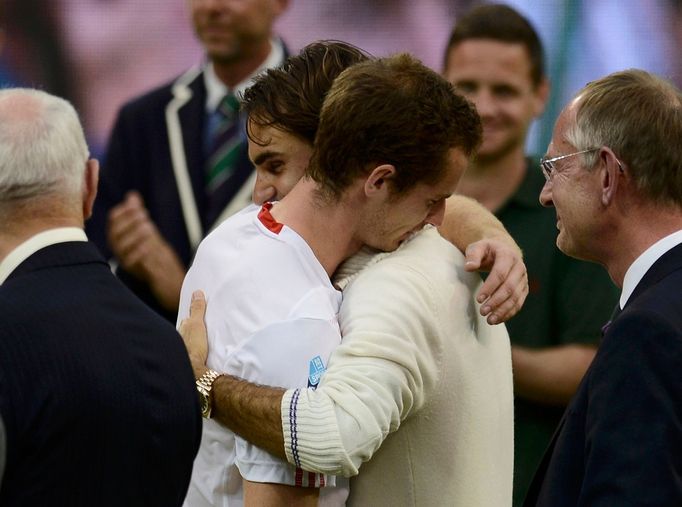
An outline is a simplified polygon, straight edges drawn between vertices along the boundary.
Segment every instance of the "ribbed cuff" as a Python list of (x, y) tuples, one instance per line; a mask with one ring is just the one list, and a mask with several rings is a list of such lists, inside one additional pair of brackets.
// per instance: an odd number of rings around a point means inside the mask
[(334, 410), (334, 406), (330, 399), (321, 392), (307, 389), (287, 390), (282, 398), (281, 411), (285, 451), (289, 462), (305, 470), (328, 474), (349, 476), (356, 475), (358, 471), (351, 461), (344, 448), (342, 443)]

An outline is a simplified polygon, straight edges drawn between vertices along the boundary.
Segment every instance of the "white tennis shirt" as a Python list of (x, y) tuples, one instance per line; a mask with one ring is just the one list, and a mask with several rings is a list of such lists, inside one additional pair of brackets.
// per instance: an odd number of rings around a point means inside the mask
[[(260, 208), (252, 205), (225, 221), (202, 241), (182, 286), (178, 323), (188, 315), (192, 291), (200, 288), (205, 292), (208, 304), (206, 318), (209, 346), (208, 367), (261, 384), (285, 387), (316, 387), (332, 352), (342, 340), (337, 319), (342, 294), (333, 287), (327, 274), (305, 241), (294, 230), (276, 222), (270, 213), (271, 203)], [(242, 477), (252, 481), (304, 486), (329, 486), (334, 484), (334, 477), (305, 472), (248, 443), (213, 420), (205, 420), (200, 450), (194, 463), (192, 478), (185, 504), (192, 507), (207, 505), (230, 506), (242, 505)]]

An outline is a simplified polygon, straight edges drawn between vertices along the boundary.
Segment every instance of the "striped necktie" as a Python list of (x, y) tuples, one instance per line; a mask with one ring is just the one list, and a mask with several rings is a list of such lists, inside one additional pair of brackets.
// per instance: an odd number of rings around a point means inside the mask
[(216, 111), (216, 119), (212, 136), (211, 149), (207, 161), (206, 188), (209, 194), (213, 193), (222, 183), (228, 179), (234, 169), (235, 162), (237, 161), (239, 149), (242, 142), (241, 129), (239, 118), (239, 100), (232, 94), (227, 94), (221, 101)]
[(205, 173), (205, 191), (207, 199), (206, 226), (210, 226), (218, 217), (233, 196), (241, 182), (231, 180), (240, 162), (246, 141), (239, 113), (240, 104), (238, 99), (229, 92), (221, 101), (210, 120), (209, 129), (211, 136), (206, 160)]

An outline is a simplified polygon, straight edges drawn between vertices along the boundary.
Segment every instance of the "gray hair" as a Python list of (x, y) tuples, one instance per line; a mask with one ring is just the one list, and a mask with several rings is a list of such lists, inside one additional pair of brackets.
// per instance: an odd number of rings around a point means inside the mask
[[(567, 141), (579, 150), (609, 146), (630, 172), (639, 190), (654, 202), (682, 206), (682, 114), (682, 93), (673, 84), (666, 80), (642, 70), (631, 69), (614, 73), (586, 85), (578, 94), (576, 120), (566, 134)], [(597, 151), (581, 155), (586, 166), (593, 167), (597, 161)]]
[(72, 105), (64, 100), (39, 90), (16, 88), (0, 90), (0, 202), (28, 198), (55, 192), (71, 195), (79, 194), (82, 190), (84, 171), (89, 154), (83, 130), (76, 112)]

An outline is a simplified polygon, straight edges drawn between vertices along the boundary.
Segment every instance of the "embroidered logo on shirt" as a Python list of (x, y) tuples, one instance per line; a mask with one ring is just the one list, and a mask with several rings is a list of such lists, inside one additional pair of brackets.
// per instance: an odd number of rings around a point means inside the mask
[(309, 368), (308, 387), (315, 389), (318, 385), (322, 375), (326, 370), (323, 362), (320, 356), (317, 356), (310, 360), (309, 364)]

